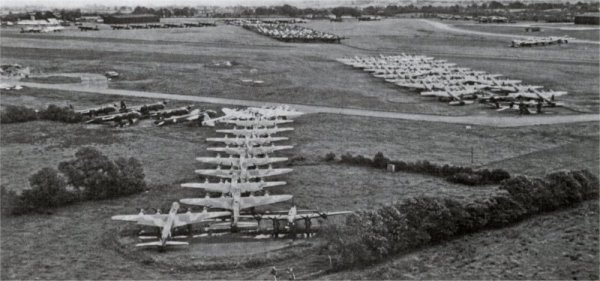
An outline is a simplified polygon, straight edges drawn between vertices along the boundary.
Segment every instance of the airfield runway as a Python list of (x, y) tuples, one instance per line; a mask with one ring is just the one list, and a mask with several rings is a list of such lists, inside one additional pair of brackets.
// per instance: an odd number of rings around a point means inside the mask
[[(324, 113), (359, 116), (420, 121), (452, 123), (457, 124), (489, 126), (494, 127), (512, 127), (568, 123), (599, 121), (600, 117), (598, 114), (559, 115), (549, 116), (447, 116), (428, 114), (417, 114), (393, 112), (348, 108), (293, 104), (287, 104), (301, 111), (308, 113)], [(222, 98), (203, 96), (197, 96), (173, 94), (117, 89), (86, 87), (79, 85), (65, 84), (20, 83), (21, 85), (34, 88), (49, 89), (87, 93), (122, 96), (184, 101), (207, 103), (234, 106), (252, 106), (256, 107), (265, 106), (274, 106), (279, 105), (282, 103), (267, 102), (250, 100)]]
[[(450, 32), (467, 34), (485, 36), (506, 37), (516, 39), (525, 39), (530, 38), (536, 36), (530, 36), (507, 34), (476, 31), (463, 29), (443, 23), (435, 21), (425, 19), (421, 19), (421, 21), (435, 27), (436, 28)], [(568, 43), (594, 44), (598, 45), (600, 42), (596, 41), (571, 38)]]

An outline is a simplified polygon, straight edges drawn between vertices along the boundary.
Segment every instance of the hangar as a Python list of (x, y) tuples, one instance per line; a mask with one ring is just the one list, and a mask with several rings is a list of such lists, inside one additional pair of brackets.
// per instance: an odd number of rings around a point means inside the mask
[(574, 23), (577, 24), (583, 24), (600, 25), (600, 13), (585, 13), (587, 14), (583, 14), (575, 16)]
[(104, 23), (109, 24), (126, 24), (145, 23), (160, 22), (160, 18), (158, 16), (151, 14), (118, 14), (116, 15), (111, 15), (103, 16)]

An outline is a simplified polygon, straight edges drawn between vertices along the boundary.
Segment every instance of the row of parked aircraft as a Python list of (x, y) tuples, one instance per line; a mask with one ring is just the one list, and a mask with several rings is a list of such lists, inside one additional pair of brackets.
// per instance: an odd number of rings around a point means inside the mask
[(60, 32), (64, 30), (64, 26), (55, 25), (57, 26), (29, 26), (22, 28), (21, 27), (20, 33), (45, 33), (56, 32)]
[(159, 102), (134, 106), (127, 106), (122, 100), (119, 106), (116, 102), (80, 110), (75, 110), (75, 112), (90, 117), (84, 122), (88, 124), (108, 124), (122, 127), (126, 125), (131, 125), (136, 124), (139, 120), (149, 118), (155, 119), (154, 123), (158, 126), (189, 122), (197, 122), (200, 126), (202, 121), (211, 119), (211, 115), (216, 115), (216, 112), (211, 110), (195, 109), (191, 106), (187, 106), (170, 109), (165, 108), (166, 102)]
[(370, 73), (374, 76), (401, 87), (418, 91), (423, 97), (435, 97), (452, 105), (463, 105), (472, 104), (477, 100), (481, 103), (485, 103), (500, 111), (510, 109), (517, 104), (521, 113), (528, 106), (534, 106), (538, 108), (537, 112), (541, 112), (541, 107), (553, 107), (563, 105), (555, 101), (555, 97), (561, 96), (568, 93), (561, 91), (543, 90), (543, 86), (524, 85), (521, 80), (504, 79), (501, 74), (490, 74), (483, 71), (477, 71), (469, 68), (459, 67), (456, 64), (426, 56), (401, 54), (393, 56), (363, 57), (343, 58), (338, 61)]
[[(293, 131), (293, 127), (277, 127), (294, 122), (291, 118), (304, 114), (286, 106), (253, 108), (252, 107), (242, 110), (223, 108), (224, 116), (204, 121), (209, 126), (219, 123), (234, 127), (229, 129), (220, 129), (216, 132), (226, 134), (222, 137), (208, 138), (207, 142), (222, 143), (226, 146), (208, 147), (208, 151), (217, 151), (217, 156), (196, 158), (199, 162), (218, 166), (213, 169), (199, 169), (194, 172), (205, 177), (205, 181), (180, 184), (185, 188), (202, 189), (206, 196), (198, 198), (185, 198), (173, 203), (169, 214), (154, 214), (120, 215), (112, 217), (113, 220), (133, 221), (137, 223), (161, 228), (159, 241), (141, 243), (136, 246), (160, 246), (162, 250), (167, 245), (187, 245), (187, 242), (171, 241), (172, 231), (178, 227), (199, 223), (210, 223), (209, 230), (229, 230), (233, 232), (246, 229), (257, 229), (261, 220), (271, 220), (273, 224), (273, 236), (277, 237), (280, 230), (280, 221), (286, 221), (289, 229), (295, 234), (296, 222), (302, 220), (308, 237), (311, 233), (312, 219), (351, 213), (346, 211), (338, 212), (323, 212), (312, 210), (299, 210), (294, 206), (285, 211), (257, 213), (253, 208), (291, 200), (293, 195), (270, 195), (266, 188), (280, 187), (285, 185), (286, 181), (264, 181), (268, 178), (293, 172), (288, 168), (273, 168), (272, 165), (287, 161), (287, 157), (270, 157), (269, 154), (277, 151), (294, 148), (290, 145), (278, 145), (274, 143), (285, 141), (288, 137), (272, 136), (280, 133)], [(204, 206), (204, 212), (178, 214), (180, 203), (193, 206)], [(207, 208), (223, 210), (209, 213)], [(211, 197), (212, 193), (219, 193), (219, 197)], [(221, 153), (230, 154), (222, 158)], [(230, 168), (220, 168), (225, 166)]]
[(336, 43), (340, 43), (342, 37), (332, 34), (318, 31), (301, 26), (286, 24), (268, 24), (261, 22), (257, 23), (248, 23), (243, 25), (243, 28), (253, 31), (262, 35), (268, 36), (274, 39), (286, 42), (313, 42)]
[(533, 37), (525, 39), (514, 39), (511, 43), (511, 47), (526, 47), (543, 46), (561, 44), (568, 44), (569, 38), (565, 36), (562, 37)]
[(169, 28), (182, 28), (201, 27), (216, 26), (216, 23), (194, 22), (186, 22), (184, 23), (165, 23), (159, 24), (161, 23), (153, 24), (123, 24), (109, 25), (114, 30), (120, 30), (141, 29), (146, 29)]

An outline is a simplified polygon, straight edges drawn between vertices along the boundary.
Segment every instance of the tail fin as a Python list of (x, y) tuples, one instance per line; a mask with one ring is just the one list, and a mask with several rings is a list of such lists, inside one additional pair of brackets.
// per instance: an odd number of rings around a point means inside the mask
[(204, 113), (203, 118), (202, 125), (205, 126), (214, 127), (215, 125), (215, 121), (213, 120), (211, 120), (210, 116), (206, 113)]

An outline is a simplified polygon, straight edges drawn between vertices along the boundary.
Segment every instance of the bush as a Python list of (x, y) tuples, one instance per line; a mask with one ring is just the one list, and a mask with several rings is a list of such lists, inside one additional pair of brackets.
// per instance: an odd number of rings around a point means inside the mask
[(56, 105), (51, 104), (44, 110), (40, 112), (40, 119), (44, 120), (57, 121), (67, 123), (75, 123), (83, 121), (83, 117), (80, 113), (76, 113), (72, 108), (68, 107), (60, 107)]
[(127, 195), (143, 191), (146, 187), (143, 170), (139, 161), (133, 158), (126, 159), (120, 158), (114, 162), (97, 150), (91, 147), (83, 147), (75, 153), (76, 159), (69, 161), (64, 161), (59, 164), (59, 170), (66, 175), (69, 180), (68, 183), (72, 185), (75, 189), (81, 190), (85, 199), (102, 199), (113, 198), (118, 196)]
[(482, 178), (480, 175), (471, 173), (459, 172), (445, 179), (449, 182), (462, 184), (469, 185), (473, 186), (481, 183), (482, 182)]
[(9, 105), (0, 115), (0, 123), (6, 124), (8, 123), (12, 123), (25, 122), (30, 121), (37, 120), (37, 114), (35, 110), (24, 106), (17, 106)]
[(0, 201), (1, 215), (5, 216), (6, 215), (13, 215), (20, 214), (24, 212), (23, 208), (23, 204), (20, 196), (18, 196), (16, 192), (12, 190), (8, 190), (5, 186), (0, 186)]
[(335, 161), (335, 159), (336, 155), (332, 152), (330, 152), (326, 154), (324, 158), (324, 161), (329, 162)]
[(31, 189), (25, 190), (21, 196), (23, 205), (26, 209), (33, 211), (42, 211), (45, 209), (58, 207), (76, 201), (76, 196), (74, 193), (67, 191), (66, 187), (67, 185), (63, 177), (59, 175), (57, 171), (51, 168), (45, 168), (32, 175), (29, 179)]
[[(508, 193), (493, 196), (484, 200), (464, 203), (453, 200), (428, 197), (413, 198), (371, 211), (361, 212), (348, 216), (344, 225), (324, 229), (324, 236), (329, 250), (336, 259), (336, 267), (341, 268), (359, 264), (367, 264), (381, 260), (390, 255), (404, 252), (433, 243), (449, 239), (459, 234), (464, 234), (487, 228), (502, 227), (516, 222), (528, 216), (544, 211), (555, 210), (559, 208), (573, 205), (585, 200), (598, 198), (599, 181), (597, 176), (586, 170), (581, 171), (561, 172), (548, 175), (543, 179), (530, 179), (521, 176), (504, 182), (501, 187)], [(421, 162), (419, 167), (427, 167), (426, 163)]]

